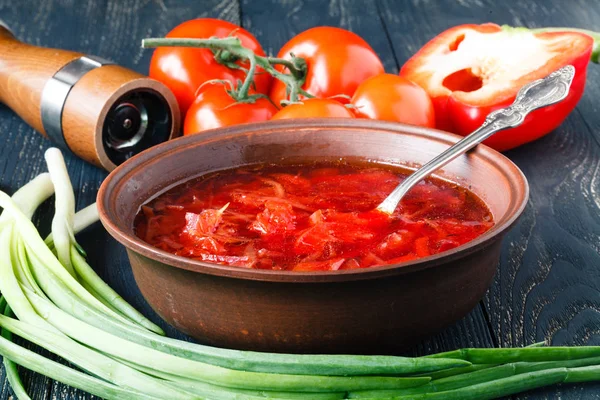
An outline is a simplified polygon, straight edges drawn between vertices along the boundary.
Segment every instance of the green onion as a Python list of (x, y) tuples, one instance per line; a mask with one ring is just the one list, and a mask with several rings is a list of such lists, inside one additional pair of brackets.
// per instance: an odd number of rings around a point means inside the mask
[(59, 260), (63, 267), (74, 277), (76, 276), (71, 263), (70, 250), (74, 235), (71, 229), (75, 211), (75, 201), (73, 189), (67, 172), (63, 157), (58, 149), (54, 148), (50, 148), (45, 153), (45, 157), (52, 182), (55, 188), (55, 214), (52, 223), (52, 230), (54, 238), (54, 246)]
[(525, 373), (471, 385), (460, 389), (439, 392), (420, 394), (409, 394), (386, 398), (388, 399), (401, 400), (419, 400), (423, 399), (432, 400), (484, 400), (493, 399), (514, 394), (541, 387), (561, 383), (577, 383), (593, 381), (598, 381), (600, 378), (600, 366), (596, 365), (594, 366), (571, 368), (557, 368)]
[[(55, 248), (59, 261), (73, 276), (82, 280), (99, 296), (113, 307), (106, 306), (105, 310), (109, 310), (150, 330), (164, 335), (164, 331), (128, 304), (111, 288), (103, 282), (78, 252), (73, 250), (80, 248), (74, 238), (74, 208), (75, 201), (72, 187), (62, 155), (58, 149), (52, 147), (46, 151), (45, 156), (51, 179), (55, 189), (56, 203), (56, 212), (52, 224), (52, 243)], [(87, 217), (93, 217), (98, 215), (88, 211), (81, 215)], [(73, 253), (77, 253), (73, 259)], [(103, 300), (98, 303), (105, 303)]]
[[(27, 392), (22, 383), (17, 366), (11, 359), (4, 357), (3, 362), (5, 369), (7, 379), (17, 399), (22, 400), (31, 400)], [(3, 315), (10, 316), (11, 312), (10, 308), (2, 296), (0, 296), (0, 310)], [(0, 329), (0, 337), (8, 341), (12, 341), (12, 333), (4, 329)]]
[(570, 368), (594, 365), (600, 364), (600, 357), (591, 357), (565, 361), (553, 361), (533, 363), (523, 362), (505, 364), (467, 374), (455, 376), (433, 381), (431, 386), (437, 391), (451, 390), (484, 382), (491, 380), (525, 373), (565, 367)]
[(442, 400), (480, 400), (493, 399), (548, 385), (557, 384), (563, 382), (568, 374), (567, 368), (560, 368), (529, 373), (491, 381), (470, 386), (457, 390), (416, 395), (411, 394), (393, 397), (389, 399), (400, 400), (419, 400), (423, 399), (432, 400), (437, 399)]
[[(72, 229), (74, 234), (77, 234), (98, 221), (99, 219), (96, 203), (93, 203), (77, 212), (74, 216), (73, 221), (73, 227)], [(53, 239), (53, 235), (51, 232), (44, 241), (48, 246), (52, 248), (54, 247)], [(20, 209), (27, 215), (24, 211), (20, 204), (15, 198), (16, 193), (13, 197), (13, 200), (18, 204)], [(86, 257), (85, 251), (79, 246), (75, 243), (76, 247), (83, 252), (82, 256)], [(52, 186), (52, 191), (50, 195), (53, 193), (54, 188)]]
[(464, 367), (447, 369), (433, 372), (425, 374), (419, 374), (415, 376), (430, 376), (433, 380), (465, 374), (490, 368), (495, 366), (498, 364), (471, 364), (470, 366)]
[(451, 351), (428, 356), (428, 358), (453, 358), (465, 360), (475, 364), (500, 364), (523, 361), (531, 362), (546, 361), (569, 360), (590, 357), (596, 357), (600, 356), (600, 346), (580, 346), (578, 347), (536, 347), (487, 349), (469, 348)]
[(86, 261), (75, 246), (71, 246), (70, 251), (70, 255), (74, 269), (86, 288), (94, 293), (96, 298), (103, 302), (126, 318), (139, 325), (147, 329), (160, 335), (165, 335), (164, 331), (145, 317), (138, 311), (130, 305), (101, 279)]
[[(229, 388), (222, 387), (207, 383), (184, 378), (169, 374), (145, 367), (139, 366), (135, 367), (148, 374), (171, 382), (178, 387), (182, 387), (194, 393), (206, 396), (212, 400), (222, 400), (237, 399), (240, 395), (251, 396), (258, 398), (269, 398), (300, 399), (323, 400), (334, 400), (346, 398), (346, 392), (316, 392), (306, 393), (256, 390)], [(126, 362), (125, 364), (132, 366), (134, 365)]]
[(51, 352), (56, 354), (98, 377), (126, 388), (155, 394), (157, 398), (172, 399), (190, 399), (189, 395), (185, 392), (171, 387), (136, 370), (114, 360), (104, 355), (60, 334), (17, 320), (0, 315), (0, 326), (21, 337)]
[(0, 291), (11, 308), (13, 312), (20, 320), (25, 321), (38, 326), (46, 328), (48, 325), (35, 311), (31, 305), (27, 300), (17, 279), (14, 273), (11, 257), (11, 236), (13, 232), (13, 224), (9, 224), (0, 231)]
[[(0, 355), (4, 356), (4, 361), (8, 360), (12, 363), (16, 363), (28, 369), (42, 374), (70, 386), (84, 390), (90, 393), (106, 399), (125, 400), (150, 400), (161, 399), (127, 389), (124, 389), (101, 380), (48, 359), (11, 342), (9, 337), (3, 335), (0, 339)], [(29, 398), (26, 393), (17, 393), (18, 386), (13, 386), (13, 382), (10, 382), (15, 394), (19, 400), (25, 400)]]
[(565, 361), (552, 361), (533, 363), (524, 362), (512, 363), (497, 366), (459, 375), (433, 380), (427, 384), (420, 387), (394, 391), (390, 390), (382, 391), (358, 391), (350, 394), (348, 398), (391, 398), (399, 396), (413, 395), (434, 392), (444, 392), (504, 378), (532, 372), (562, 368), (571, 368), (593, 366), (600, 365), (600, 357), (593, 357), (589, 358), (583, 358)]
[[(73, 279), (51, 265), (56, 260), (47, 248), (41, 249), (39, 242), (39, 236), (28, 234), (33, 232), (32, 226), (26, 215), (21, 214), (13, 201), (0, 192), (0, 201), (5, 209), (18, 225), (20, 236), (27, 244), (28, 258), (26, 266), (20, 265), (22, 269), (32, 268), (34, 281), (41, 283), (41, 287), (34, 288), (32, 284), (12, 289), (16, 294), (21, 295), (26, 291), (28, 296), (36, 298), (38, 302), (53, 304), (39, 295), (43, 294), (56, 298), (54, 291), (58, 288), (77, 296), (81, 294), (81, 289)], [(269, 379), (276, 387), (288, 389), (291, 383), (297, 385), (296, 389), (315, 391), (320, 389), (345, 391), (346, 387), (350, 388), (373, 387), (387, 386), (396, 387), (412, 386), (427, 382), (430, 378), (360, 377), (336, 377), (305, 375), (278, 375), (227, 370), (216, 366), (183, 360), (183, 365), (195, 367), (203, 366), (216, 375), (217, 382), (227, 383), (227, 380), (219, 381), (223, 375), (231, 374), (240, 381), (231, 384), (242, 387), (248, 387), (244, 380), (264, 377), (267, 381), (266, 387), (264, 382), (252, 383), (260, 388), (271, 388), (268, 383)], [(20, 321), (2, 319), (3, 327), (14, 330), (22, 329), (18, 333), (26, 338), (54, 351), (59, 350), (60, 355), (78, 365), (102, 377), (107, 376), (102, 369), (102, 356), (88, 350), (85, 358), (81, 358), (82, 348), (73, 347), (78, 351), (63, 353), (68, 347), (67, 343), (73, 344), (72, 340), (60, 335), (52, 335), (44, 324), (39, 324), (44, 336), (28, 325), (28, 329), (24, 329), (18, 325)], [(80, 323), (76, 326), (88, 329), (83, 331), (87, 334), (96, 329), (96, 336), (103, 351), (110, 353), (110, 344), (105, 333), (99, 329)], [(158, 355), (160, 360), (168, 359), (181, 363), (181, 359), (153, 350), (145, 348), (139, 348), (141, 354), (146, 353), (151, 350), (149, 354)], [(124, 346), (113, 352), (113, 356), (121, 356), (130, 359), (128, 349), (132, 344), (121, 339)], [(26, 314), (31, 310), (23, 306), (25, 316), (35, 322), (39, 322), (39, 316), (49, 318), (47, 311)], [(108, 317), (108, 313), (89, 300), (82, 303)], [(10, 237), (13, 233), (14, 226), (4, 227), (0, 235), (4, 234)], [(83, 343), (90, 344), (88, 337), (76, 336)], [(182, 368), (176, 365), (170, 367), (176, 369), (170, 372), (181, 372)], [(94, 360), (93, 364), (83, 364), (84, 360)], [(141, 359), (144, 364), (150, 359), (146, 356)], [(19, 302), (29, 305), (22, 297)], [(54, 306), (53, 315), (60, 309)], [(123, 321), (116, 319), (123, 326), (127, 326)], [(19, 283), (13, 274), (13, 283)], [(66, 313), (62, 313), (62, 317), (71, 317)], [(192, 370), (191, 375), (195, 376), (198, 372)], [(12, 260), (22, 264), (24, 260)], [(47, 343), (48, 337), (52, 339), (51, 343)], [(46, 337), (46, 341), (42, 341), (42, 337)], [(79, 320), (73, 318), (71, 322)], [(94, 365), (97, 361), (101, 365)], [(140, 362), (135, 356), (133, 359)], [(32, 253), (31, 249), (37, 250)], [(113, 337), (108, 336), (112, 341)]]
[[(0, 207), (4, 208), (4, 213), (9, 213), (14, 219), (20, 232), (20, 235), (27, 247), (30, 261), (36, 260), (45, 266), (63, 282), (70, 289), (91, 306), (125, 323), (134, 324), (127, 319), (116, 313), (99, 301), (83, 288), (79, 282), (71, 275), (67, 271), (46, 245), (39, 235), (34, 225), (25, 215), (21, 213), (17, 206), (11, 198), (4, 193), (0, 191)], [(4, 294), (14, 311), (20, 319), (19, 312), (12, 304), (8, 293), (5, 292), (1, 283), (0, 288)], [(5, 228), (2, 232), (7, 232), (9, 228)], [(10, 235), (6, 240), (10, 243)]]
[[(14, 193), (13, 200), (24, 215), (29, 219), (31, 219), (36, 209), (47, 199), (54, 193), (54, 189), (49, 173), (42, 173), (36, 177), (27, 184)], [(8, 213), (4, 213), (0, 216), (0, 220), (9, 218)]]
[[(463, 374), (493, 367), (498, 364), (472, 364), (466, 367), (458, 368), (453, 368), (441, 370), (436, 371), (425, 374), (418, 374), (414, 376), (421, 376), (423, 375), (428, 376), (435, 380), (456, 375)], [(547, 345), (545, 341), (540, 341), (527, 346), (525, 346), (529, 348), (536, 347), (542, 347)], [(429, 356), (425, 356), (421, 358), (434, 358), (436, 357)]]

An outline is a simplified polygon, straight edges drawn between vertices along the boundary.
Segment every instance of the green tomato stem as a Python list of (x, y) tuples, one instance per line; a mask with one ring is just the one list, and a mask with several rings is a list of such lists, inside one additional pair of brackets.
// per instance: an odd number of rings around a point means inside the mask
[(523, 27), (512, 27), (507, 25), (503, 25), (502, 28), (505, 31), (515, 30), (520, 31), (528, 31), (534, 33), (557, 32), (574, 32), (586, 34), (590, 36), (594, 39), (594, 43), (590, 59), (591, 62), (598, 64), (600, 63), (600, 32), (591, 31), (591, 30), (582, 29), (567, 27), (555, 27), (533, 28), (532, 29)]
[[(297, 102), (299, 94), (309, 98), (314, 97), (302, 89), (305, 79), (307, 66), (304, 59), (294, 57), (292, 61), (278, 58), (259, 56), (249, 49), (244, 47), (239, 39), (234, 37), (219, 39), (215, 38), (207, 39), (179, 38), (150, 38), (142, 40), (142, 48), (171, 47), (190, 47), (211, 49), (221, 63), (228, 65), (232, 56), (249, 62), (250, 66), (245, 79), (235, 95), (235, 100), (239, 101), (248, 100), (248, 92), (253, 82), (257, 67), (260, 67), (276, 79), (282, 81), (288, 89), (290, 102)], [(276, 70), (273, 65), (283, 65), (290, 71), (289, 75)]]
[(267, 61), (271, 66), (278, 65), (282, 65), (287, 68), (294, 77), (299, 80), (304, 79), (306, 64), (303, 58), (295, 58), (295, 60), (302, 60), (301, 66), (297, 65), (298, 63), (286, 59), (273, 57), (267, 57)]
[(256, 71), (257, 61), (257, 56), (250, 50), (246, 49), (242, 47), (243, 51), (241, 52), (246, 54), (246, 57), (250, 64), (246, 77), (243, 83), (239, 89), (237, 93), (237, 101), (249, 98), (248, 97), (250, 88), (254, 80), (254, 76)]

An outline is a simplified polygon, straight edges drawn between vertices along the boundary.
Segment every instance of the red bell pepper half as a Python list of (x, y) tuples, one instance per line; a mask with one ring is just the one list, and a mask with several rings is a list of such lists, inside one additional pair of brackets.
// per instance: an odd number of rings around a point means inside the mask
[(586, 34), (577, 32), (551, 32), (535, 33), (523, 28), (500, 27), (494, 24), (462, 25), (447, 30), (433, 39), (404, 64), (399, 74), (422, 86), (430, 95), (434, 104), (437, 128), (463, 135), (468, 134), (479, 127), (489, 113), (512, 103), (519, 89), (529, 82), (539, 79), (564, 66), (570, 64), (575, 67), (576, 72), (568, 97), (560, 103), (532, 112), (521, 126), (498, 133), (483, 143), (501, 151), (507, 150), (537, 139), (555, 129), (575, 107), (584, 92), (587, 68), (594, 43), (593, 38)]

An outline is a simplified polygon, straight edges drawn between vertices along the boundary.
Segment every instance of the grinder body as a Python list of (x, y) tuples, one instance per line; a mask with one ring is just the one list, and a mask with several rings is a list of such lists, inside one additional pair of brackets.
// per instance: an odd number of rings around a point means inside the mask
[(85, 160), (110, 171), (131, 156), (151, 146), (179, 135), (180, 115), (176, 99), (166, 86), (141, 74), (101, 59), (70, 51), (32, 46), (19, 41), (5, 28), (0, 25), (0, 101), (8, 106), (37, 131), (48, 137), (62, 147), (70, 150)]

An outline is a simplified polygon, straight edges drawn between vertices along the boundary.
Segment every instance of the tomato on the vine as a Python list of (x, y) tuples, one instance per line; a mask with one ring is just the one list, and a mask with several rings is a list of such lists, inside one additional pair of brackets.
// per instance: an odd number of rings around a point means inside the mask
[[(221, 82), (204, 86), (199, 95), (189, 109), (185, 118), (183, 130), (183, 135), (189, 135), (201, 132), (210, 129), (245, 123), (267, 121), (279, 110), (266, 98), (254, 98), (252, 102), (237, 102), (227, 91), (225, 86)], [(250, 90), (250, 97), (255, 93)]]
[[(377, 55), (367, 42), (355, 33), (340, 28), (330, 27), (315, 27), (300, 33), (284, 45), (278, 54), (278, 58), (292, 60), (292, 55), (305, 59), (307, 66), (307, 71), (304, 84), (302, 88), (309, 93), (319, 98), (326, 98), (338, 95), (352, 96), (359, 84), (369, 78), (384, 72), (384, 67)], [(286, 87), (283, 82), (275, 80), (271, 89), (270, 96), (276, 104), (287, 99)], [(275, 67), (280, 71), (288, 71), (281, 65)]]
[(361, 118), (365, 118), (392, 121), (432, 128), (435, 127), (435, 116), (433, 103), (426, 91), (421, 87), (405, 78), (391, 74), (381, 74), (367, 80), (360, 84), (353, 96), (351, 102), (355, 107), (355, 113)]
[(330, 99), (319, 99), (315, 98), (305, 100), (301, 103), (296, 103), (288, 105), (275, 114), (271, 120), (299, 118), (325, 117), (336, 118), (355, 118), (352, 112), (340, 102)]
[[(215, 79), (226, 80), (235, 84), (238, 80), (244, 80), (246, 73), (241, 69), (232, 69), (216, 60), (211, 50), (187, 47), (160, 47), (155, 50), (151, 60), (149, 73), (150, 77), (163, 83), (175, 94), (183, 117), (196, 97), (198, 88), (207, 81)], [(207, 39), (213, 37), (224, 38), (230, 36), (239, 38), (243, 46), (251, 50), (258, 55), (265, 56), (264, 52), (257, 40), (250, 32), (232, 23), (218, 19), (200, 18), (185, 22), (177, 26), (166, 35), (167, 38), (202, 38)], [(255, 77), (255, 84), (257, 92), (268, 94), (272, 77), (259, 68)], [(236, 62), (237, 65), (247, 68), (248, 62)]]

